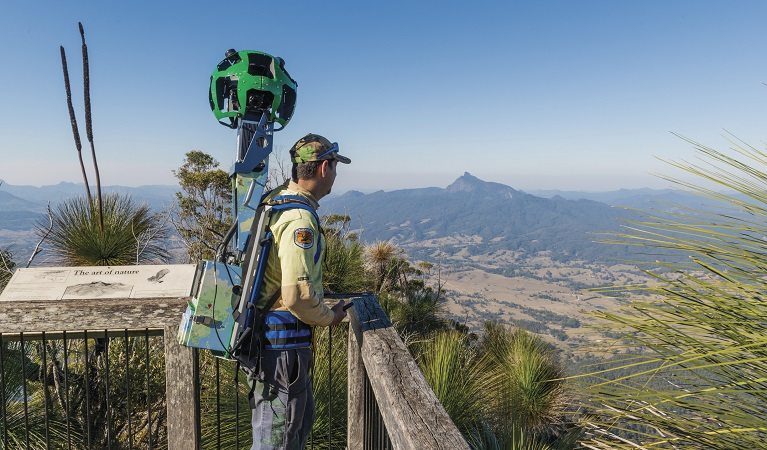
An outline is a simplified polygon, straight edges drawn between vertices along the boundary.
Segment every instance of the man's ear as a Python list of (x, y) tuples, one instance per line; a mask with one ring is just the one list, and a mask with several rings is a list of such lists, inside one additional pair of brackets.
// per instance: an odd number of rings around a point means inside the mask
[(319, 168), (321, 176), (324, 178), (327, 174), (330, 169), (329, 168), (330, 163), (331, 165), (331, 160), (326, 159), (321, 162), (321, 164)]

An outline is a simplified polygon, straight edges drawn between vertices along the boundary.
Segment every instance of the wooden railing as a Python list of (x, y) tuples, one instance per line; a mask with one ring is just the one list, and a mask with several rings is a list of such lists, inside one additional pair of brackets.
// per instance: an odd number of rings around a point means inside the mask
[[(466, 449), (470, 448), (433, 393), (409, 352), (374, 296), (364, 296), (353, 299), (355, 305), (349, 310), (348, 369), (347, 449)], [(168, 448), (188, 450), (200, 448), (199, 395), (196, 352), (177, 343), (176, 332), (181, 314), (186, 306), (188, 298), (157, 298), (147, 299), (70, 300), (46, 301), (0, 302), (0, 339), (4, 341), (44, 339), (114, 337), (128, 339), (128, 334), (164, 335), (166, 423)], [(324, 355), (316, 355), (318, 365)]]
[[(348, 449), (376, 449), (383, 448), (406, 449), (469, 449), (468, 445), (434, 394), (413, 358), (374, 296), (367, 296), (354, 299), (354, 306), (349, 310), (350, 324), (348, 352)], [(381, 430), (381, 421), (386, 431)]]

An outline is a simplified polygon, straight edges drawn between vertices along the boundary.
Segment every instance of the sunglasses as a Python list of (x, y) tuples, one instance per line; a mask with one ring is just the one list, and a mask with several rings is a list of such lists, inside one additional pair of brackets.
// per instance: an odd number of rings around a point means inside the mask
[(339, 152), (339, 148), (338, 143), (334, 142), (329, 149), (318, 155), (316, 159), (318, 160), (327, 159), (329, 159), (325, 157), (333, 153), (337, 153)]

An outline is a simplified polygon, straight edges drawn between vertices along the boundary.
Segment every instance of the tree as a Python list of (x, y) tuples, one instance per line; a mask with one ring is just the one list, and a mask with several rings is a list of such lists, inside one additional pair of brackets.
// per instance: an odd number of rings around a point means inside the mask
[(587, 423), (590, 431), (589, 448), (704, 448), (708, 449), (763, 448), (767, 435), (767, 342), (764, 326), (767, 309), (764, 294), (767, 290), (765, 245), (767, 206), (767, 153), (740, 142), (733, 142), (734, 156), (690, 141), (704, 160), (704, 165), (672, 163), (714, 186), (676, 180), (679, 184), (720, 202), (720, 211), (694, 211), (676, 214), (660, 214), (633, 225), (617, 241), (651, 249), (669, 249), (689, 255), (689, 263), (661, 263), (662, 270), (650, 271), (655, 283), (644, 288), (658, 296), (652, 301), (635, 301), (618, 313), (598, 312), (606, 326), (622, 334), (622, 347), (643, 350), (638, 354), (628, 354), (616, 364), (586, 375), (591, 381), (588, 406), (597, 413)]
[(443, 330), (421, 338), (410, 348), (415, 354), (421, 370), (442, 405), (473, 448), (485, 450), (554, 449), (573, 449), (580, 435), (580, 428), (567, 418), (571, 416), (565, 409), (567, 397), (563, 378), (564, 370), (555, 355), (552, 347), (540, 338), (521, 329), (512, 330), (495, 323), (486, 323), (482, 342), (474, 346), (469, 335), (455, 330)]
[(193, 262), (205, 259), (213, 259), (217, 246), (224, 238), (231, 221), (231, 185), (228, 174), (219, 168), (219, 163), (211, 156), (201, 151), (195, 150), (186, 153), (184, 161), (178, 170), (173, 171), (174, 176), (178, 179), (182, 192), (176, 193), (178, 207), (173, 222), (187, 248), (189, 260)]
[[(127, 421), (131, 421), (135, 426), (148, 421), (143, 408), (130, 413), (131, 418), (113, 415), (115, 410), (122, 411), (122, 407), (115, 408), (115, 399), (126, 400), (120, 389), (132, 379), (137, 383), (151, 379), (153, 387), (162, 382), (162, 367), (140, 367), (140, 353), (132, 350), (130, 366), (134, 368), (131, 374), (121, 374), (123, 361), (118, 354), (126, 352), (123, 343), (110, 338), (82, 340), (82, 347), (75, 350), (70, 342), (70, 359), (74, 355), (87, 355), (87, 365), (84, 361), (69, 364), (69, 393), (62, 389), (64, 344), (60, 341), (49, 341), (46, 350), (48, 358), (39, 375), (30, 380), (40, 384), (40, 391), (50, 389), (58, 407), (50, 409), (51, 421), (64, 420), (67, 416), (74, 433), (72, 442), (90, 442), (93, 447), (106, 448), (118, 440), (127, 439), (125, 427)], [(66, 200), (50, 211), (50, 232), (47, 223), (40, 223), (37, 228), (38, 235), (47, 234), (48, 250), (53, 261), (62, 265), (87, 266), (125, 265), (167, 261), (168, 254), (162, 241), (165, 237), (166, 231), (161, 215), (151, 212), (147, 205), (137, 205), (127, 196), (113, 194), (102, 197), (103, 215), (99, 215), (93, 201), (81, 196)], [(164, 430), (160, 425), (165, 406), (153, 400), (153, 438), (156, 443), (163, 437)], [(42, 345), (37, 345), (36, 361), (41, 361), (40, 354)], [(111, 428), (106, 426), (110, 416), (112, 421)], [(110, 395), (104, 395), (108, 383)], [(131, 404), (138, 405), (138, 399), (134, 398)], [(132, 437), (138, 439), (141, 432)], [(100, 216), (104, 223), (101, 229)]]
[(374, 277), (374, 289), (376, 293), (381, 293), (387, 286), (387, 282), (391, 281), (396, 268), (396, 261), (402, 251), (389, 241), (378, 241), (367, 248), (367, 260)]

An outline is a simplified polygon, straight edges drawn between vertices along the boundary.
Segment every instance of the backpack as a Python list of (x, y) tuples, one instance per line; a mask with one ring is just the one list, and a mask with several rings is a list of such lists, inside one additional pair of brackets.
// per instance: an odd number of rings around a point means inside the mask
[[(265, 317), (281, 294), (279, 288), (263, 304), (257, 304), (263, 287), (268, 257), (274, 243), (274, 237), (268, 225), (273, 214), (291, 209), (304, 209), (313, 215), (322, 236), (320, 220), (315, 210), (303, 197), (296, 195), (279, 195), (259, 205), (253, 225), (246, 253), (248, 258), (243, 263), (243, 271), (246, 275), (243, 285), (244, 287), (238, 308), (233, 315), (235, 322), (232, 338), (231, 352), (235, 359), (246, 367), (251, 366), (263, 348)], [(318, 263), (321, 252), (321, 245), (319, 239), (313, 262)]]
[[(273, 235), (269, 227), (272, 214), (292, 209), (302, 209), (311, 213), (320, 229), (321, 223), (315, 210), (303, 197), (296, 195), (279, 195), (272, 198), (265, 194), (255, 212), (242, 264), (237, 265), (219, 261), (202, 261), (192, 292), (196, 292), (183, 315), (178, 334), (179, 343), (186, 346), (211, 350), (214, 355), (226, 359), (234, 359), (249, 371), (258, 369), (258, 358), (263, 346), (265, 317), (281, 294), (279, 289), (262, 305), (257, 304), (263, 285), (265, 269), (273, 243)], [(319, 262), (321, 249), (318, 241), (314, 262)]]

